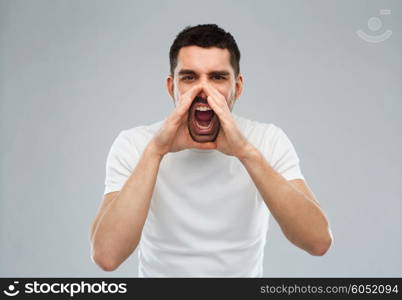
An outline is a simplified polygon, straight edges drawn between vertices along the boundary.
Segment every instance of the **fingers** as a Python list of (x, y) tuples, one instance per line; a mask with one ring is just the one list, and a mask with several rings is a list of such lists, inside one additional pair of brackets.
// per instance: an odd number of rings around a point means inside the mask
[(177, 114), (181, 117), (187, 112), (196, 95), (200, 92), (202, 88), (202, 84), (197, 84), (184, 93), (185, 94), (180, 95), (180, 97), (177, 109)]
[(207, 83), (204, 86), (204, 91), (205, 91), (207, 95), (207, 99), (208, 103), (220, 119), (222, 126), (226, 127), (230, 123), (232, 115), (231, 116), (230, 110), (226, 101), (225, 97), (216, 89), (211, 85)]
[(223, 110), (228, 109), (228, 107), (227, 102), (225, 98), (215, 87), (208, 83), (205, 83), (203, 86), (205, 93), (206, 91), (207, 96), (210, 96), (219, 107)]
[(216, 102), (215, 98), (211, 97), (212, 96), (207, 96), (207, 101), (210, 106), (213, 110), (218, 116), (219, 117), (221, 117), (223, 113), (223, 111), (220, 105)]
[(179, 97), (177, 105), (175, 109), (170, 115), (168, 118), (168, 122), (173, 124), (176, 128), (181, 122), (188, 112), (189, 108), (190, 107), (193, 100), (202, 88), (202, 84), (199, 84), (192, 87), (187, 91), (181, 95)]

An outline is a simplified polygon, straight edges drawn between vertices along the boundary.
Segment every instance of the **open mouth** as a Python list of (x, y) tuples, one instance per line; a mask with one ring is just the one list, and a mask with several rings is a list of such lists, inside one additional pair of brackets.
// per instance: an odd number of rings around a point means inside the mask
[(218, 134), (220, 126), (219, 120), (215, 113), (212, 109), (208, 104), (207, 100), (204, 97), (196, 96), (190, 108), (188, 124), (190, 134), (194, 141), (199, 142), (207, 142), (214, 141)]

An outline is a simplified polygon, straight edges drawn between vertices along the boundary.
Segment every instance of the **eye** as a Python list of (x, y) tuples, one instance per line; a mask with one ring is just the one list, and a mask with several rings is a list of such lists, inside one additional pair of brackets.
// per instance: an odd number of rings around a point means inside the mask
[(187, 81), (188, 80), (193, 80), (194, 78), (194, 76), (188, 75), (186, 76), (184, 76), (180, 79), (185, 80)]
[(220, 75), (213, 75), (212, 78), (216, 80), (225, 80), (226, 78), (224, 76)]

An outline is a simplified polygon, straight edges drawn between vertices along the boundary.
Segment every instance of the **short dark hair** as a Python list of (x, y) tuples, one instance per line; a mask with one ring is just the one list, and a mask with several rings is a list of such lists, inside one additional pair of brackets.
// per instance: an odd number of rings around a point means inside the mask
[(235, 40), (232, 35), (216, 25), (217, 24), (202, 24), (195, 26), (187, 26), (178, 34), (170, 48), (169, 56), (170, 62), (170, 71), (172, 76), (174, 75), (174, 71), (177, 65), (178, 55), (180, 48), (193, 45), (205, 48), (216, 47), (223, 49), (227, 49), (230, 53), (230, 62), (234, 70), (235, 76), (239, 75), (240, 69), (239, 63), (240, 61), (240, 52)]

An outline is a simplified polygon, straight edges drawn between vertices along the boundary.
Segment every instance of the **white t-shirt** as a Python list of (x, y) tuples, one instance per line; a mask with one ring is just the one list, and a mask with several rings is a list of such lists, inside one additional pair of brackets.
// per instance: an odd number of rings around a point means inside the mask
[[(243, 164), (235, 157), (226, 155), (216, 150), (187, 149), (182, 151), (165, 155), (161, 162), (148, 214), (138, 247), (139, 265), (139, 277), (263, 277), (263, 258), (270, 213), (267, 207)], [(268, 124), (250, 120), (233, 114), (239, 128), (247, 139), (261, 152), (272, 167), (288, 180), (299, 178), (304, 179), (299, 166), (299, 159), (291, 142), (283, 130), (272, 123)], [(107, 158), (105, 187), (104, 194), (120, 190), (134, 169), (142, 152), (150, 140), (161, 126), (163, 121), (146, 126), (141, 126), (121, 131), (112, 145)]]

